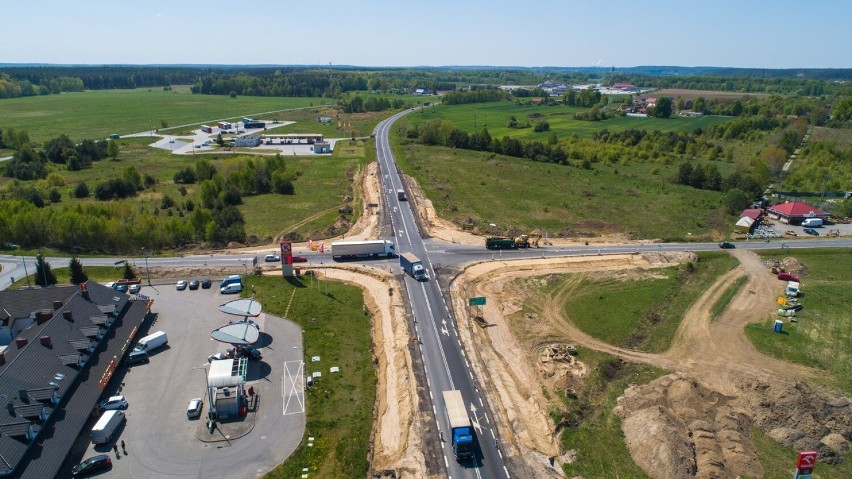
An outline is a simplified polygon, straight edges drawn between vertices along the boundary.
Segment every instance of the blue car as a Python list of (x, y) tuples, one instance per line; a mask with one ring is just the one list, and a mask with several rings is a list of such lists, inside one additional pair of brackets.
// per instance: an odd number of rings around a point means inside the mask
[(128, 285), (126, 284), (119, 284), (115, 285), (115, 290), (122, 293), (127, 293), (128, 289)]

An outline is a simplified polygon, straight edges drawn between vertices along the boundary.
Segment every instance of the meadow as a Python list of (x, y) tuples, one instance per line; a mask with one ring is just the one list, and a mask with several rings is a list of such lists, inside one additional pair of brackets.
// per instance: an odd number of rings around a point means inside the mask
[(721, 193), (672, 184), (666, 180), (671, 171), (664, 165), (649, 162), (631, 161), (616, 165), (597, 163), (590, 169), (539, 162), (476, 151), (406, 144), (397, 139), (394, 150), (395, 158), (403, 171), (417, 179), (420, 187), (433, 203), (440, 217), (451, 221), (458, 225), (469, 224), (474, 232), (484, 232), (493, 222), (500, 231), (530, 232), (538, 227), (552, 235), (583, 237), (619, 234), (631, 239), (657, 238), (682, 241), (703, 239), (714, 240), (720, 236), (718, 232), (730, 229), (733, 219), (718, 209)]
[(0, 128), (13, 127), (18, 130), (27, 131), (31, 140), (37, 144), (66, 133), (74, 142), (86, 139), (100, 139), (114, 133), (121, 135), (153, 130), (161, 127), (161, 121), (165, 121), (171, 128), (215, 122), (219, 120), (236, 120), (246, 116), (255, 116), (299, 108), (320, 107), (333, 104), (333, 100), (326, 98), (263, 97), (200, 95), (192, 95), (186, 87), (175, 87), (173, 91), (164, 91), (160, 89), (102, 90), (0, 100)]
[[(575, 134), (581, 137), (590, 137), (599, 130), (620, 131), (629, 129), (669, 131), (692, 131), (698, 128), (706, 129), (709, 125), (730, 120), (730, 117), (708, 116), (693, 118), (645, 118), (617, 117), (601, 121), (583, 121), (574, 119), (574, 114), (589, 110), (585, 108), (560, 105), (549, 106), (543, 105), (518, 104), (510, 101), (454, 105), (436, 105), (422, 110), (403, 119), (413, 125), (433, 119), (442, 119), (451, 123), (456, 127), (472, 133), (486, 127), (492, 137), (501, 138), (505, 136), (519, 140), (532, 140), (545, 142), (553, 132), (561, 139)], [(529, 122), (531, 126), (527, 128), (508, 128), (507, 124), (513, 115), (521, 124)], [(535, 132), (533, 126), (540, 121), (547, 121), (550, 126), (549, 131)]]
[[(761, 253), (761, 257), (768, 259), (796, 258), (807, 271), (800, 275), (803, 294), (801, 304), (805, 307), (798, 315), (798, 323), (784, 322), (784, 334), (773, 333), (772, 326), (776, 316), (768, 316), (765, 321), (747, 326), (745, 333), (758, 350), (770, 356), (824, 370), (828, 375), (816, 378), (848, 394), (852, 393), (852, 319), (852, 307), (852, 249), (793, 250)], [(779, 280), (779, 295), (784, 283)]]
[[(625, 280), (618, 278), (592, 278), (581, 274), (581, 280), (573, 286), (574, 292), (564, 306), (565, 315), (582, 330), (594, 337), (613, 345), (660, 353), (668, 350), (676, 331), (687, 310), (704, 291), (720, 276), (736, 266), (738, 262), (728, 254), (715, 252), (697, 253), (697, 262), (685, 265), (655, 270), (653, 276)], [(572, 274), (565, 280), (570, 282)], [(559, 288), (558, 282), (554, 287)]]

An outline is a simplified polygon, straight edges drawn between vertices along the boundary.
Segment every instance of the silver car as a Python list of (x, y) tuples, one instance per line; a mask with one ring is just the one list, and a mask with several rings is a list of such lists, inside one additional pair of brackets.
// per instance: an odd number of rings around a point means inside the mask
[(187, 418), (194, 418), (199, 417), (203, 408), (203, 400), (200, 398), (195, 398), (190, 400), (188, 405), (187, 412)]

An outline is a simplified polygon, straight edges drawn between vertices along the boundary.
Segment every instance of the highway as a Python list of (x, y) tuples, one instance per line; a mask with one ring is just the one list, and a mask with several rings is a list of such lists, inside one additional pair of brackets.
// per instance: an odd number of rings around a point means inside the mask
[[(404, 279), (413, 317), (413, 327), (418, 338), (438, 434), (427, 435), (423, 438), (427, 448), (438, 444), (442, 448), (447, 475), (452, 478), (491, 478), (510, 477), (501, 453), (496, 445), (498, 438), (488, 415), (457, 333), (454, 321), (445, 302), (435, 275), (431, 257), (418, 230), (414, 212), (407, 201), (399, 201), (396, 193), (403, 185), (391, 152), (388, 133), (395, 121), (411, 111), (398, 114), (380, 123), (374, 131), (379, 165), (380, 185), (393, 230), (397, 254), (411, 252), (421, 259), (431, 279), (420, 283), (406, 274)], [(454, 458), (448, 421), (444, 409), (441, 391), (460, 389), (477, 433), (481, 455), (474, 460), (461, 464)]]

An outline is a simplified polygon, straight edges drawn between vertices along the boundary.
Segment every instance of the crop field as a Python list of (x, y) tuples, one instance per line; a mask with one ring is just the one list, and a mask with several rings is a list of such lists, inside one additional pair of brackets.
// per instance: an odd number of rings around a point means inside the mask
[[(698, 128), (706, 129), (711, 124), (727, 121), (730, 117), (709, 116), (694, 118), (671, 118), (667, 119), (618, 117), (602, 121), (582, 121), (574, 119), (574, 114), (588, 110), (583, 108), (564, 106), (519, 105), (508, 101), (457, 105), (437, 105), (408, 116), (403, 121), (413, 125), (423, 121), (442, 119), (448, 121), (458, 128), (471, 132), (487, 128), (492, 137), (502, 138), (506, 136), (520, 140), (535, 140), (545, 142), (552, 133), (562, 138), (575, 134), (581, 137), (589, 137), (600, 130), (621, 131), (633, 128), (637, 129), (667, 131), (692, 131)], [(533, 127), (538, 121), (548, 121), (551, 131), (533, 132)], [(528, 122), (531, 126), (527, 128), (508, 128), (507, 124), (513, 115), (522, 125)]]
[(165, 120), (170, 128), (189, 124), (196, 125), (223, 120), (235, 120), (245, 116), (260, 116), (264, 113), (332, 104), (334, 100), (326, 98), (284, 98), (239, 96), (235, 98), (213, 95), (194, 95), (183, 89), (168, 92), (161, 89), (137, 89), (133, 90), (103, 90), (42, 96), (5, 99), (0, 102), (0, 128), (12, 127), (29, 132), (30, 140), (41, 142), (65, 133), (73, 140), (106, 138), (109, 134), (116, 133), (121, 135), (153, 130), (161, 127), (161, 120)]
[(852, 129), (848, 128), (838, 128), (814, 127), (812, 133), (810, 140), (812, 142), (820, 141), (825, 142), (836, 142), (839, 148), (848, 148), (852, 147)]
[(432, 200), (439, 216), (460, 225), (470, 224), (475, 232), (481, 232), (493, 222), (503, 231), (529, 232), (538, 227), (554, 235), (589, 237), (619, 233), (631, 238), (658, 238), (682, 241), (717, 239), (716, 231), (728, 231), (732, 218), (718, 211), (721, 193), (667, 183), (668, 169), (652, 163), (631, 162), (615, 165), (596, 164), (592, 170), (488, 154), (483, 152), (408, 144), (395, 149), (395, 157), (403, 171), (415, 177), (426, 196)]
[[(793, 250), (785, 252), (761, 253), (762, 258), (782, 259), (786, 257), (796, 257), (806, 270), (806, 274), (800, 274), (803, 296), (800, 303), (805, 307), (799, 314), (798, 323), (784, 323), (785, 334), (773, 333), (772, 324), (776, 317), (771, 316), (761, 323), (749, 325), (746, 329), (746, 334), (759, 351), (772, 356), (828, 371), (828, 376), (819, 378), (847, 393), (852, 393), (852, 319), (852, 307), (852, 249), (822, 249), (818, 250)], [(779, 294), (785, 283), (779, 280)]]

